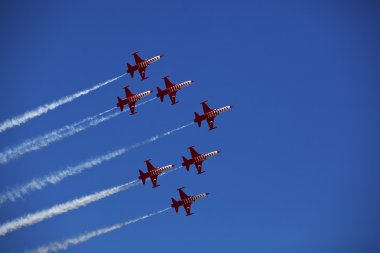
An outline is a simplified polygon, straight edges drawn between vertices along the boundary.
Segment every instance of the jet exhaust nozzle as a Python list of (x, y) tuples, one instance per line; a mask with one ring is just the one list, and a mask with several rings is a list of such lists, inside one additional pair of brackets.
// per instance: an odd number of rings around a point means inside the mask
[(164, 100), (164, 95), (162, 91), (158, 86), (157, 88), (157, 95), (156, 96), (160, 98), (161, 102), (165, 101)]
[(142, 182), (144, 185), (146, 181), (146, 178), (143, 171), (141, 170), (139, 170), (139, 175), (140, 173), (139, 179), (143, 181)]
[(179, 206), (177, 201), (173, 198), (171, 198), (172, 202), (172, 203), (171, 207), (175, 209), (176, 213), (178, 213), (178, 210)]
[(131, 74), (130, 75), (132, 79), (133, 78), (135, 70), (128, 62), (127, 64), (127, 68), (128, 66), (127, 73)]
[(187, 157), (182, 156), (183, 161), (182, 166), (185, 166), (186, 170), (189, 171), (190, 163), (188, 159), (185, 158)]
[(197, 112), (194, 112), (195, 117), (194, 122), (198, 124), (199, 127), (201, 127), (201, 122), (202, 122), (201, 118)]

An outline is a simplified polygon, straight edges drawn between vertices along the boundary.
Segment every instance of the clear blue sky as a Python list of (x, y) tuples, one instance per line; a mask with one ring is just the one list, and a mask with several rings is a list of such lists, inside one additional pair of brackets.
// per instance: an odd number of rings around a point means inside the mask
[(105, 110), (115, 105), (117, 96), (123, 95), (122, 87), (128, 82), (136, 92), (163, 86), (162, 76), (170, 75), (173, 83), (192, 79), (197, 82), (178, 93), (179, 104), (170, 107), (168, 99), (162, 105), (158, 100), (139, 108), (136, 116), (123, 115), (39, 151), (28, 154), (0, 168), (0, 191), (10, 187), (149, 137), (192, 121), (194, 111), (201, 112), (200, 102), (208, 98), (211, 107), (232, 105), (236, 107), (216, 119), (217, 130), (210, 132), (194, 125), (181, 132), (130, 152), (118, 158), (28, 196), (24, 199), (0, 207), (1, 223), (38, 210), (129, 181), (137, 177), (139, 168), (145, 169), (143, 161), (150, 157), (155, 165), (180, 164), (182, 155), (190, 156), (186, 146), (195, 145), (200, 152), (221, 149), (222, 153), (204, 163), (205, 173), (197, 177), (194, 167), (189, 174), (184, 169), (158, 179), (161, 187), (140, 186), (76, 210), (0, 237), (0, 252), (18, 252), (126, 220), (170, 206), (170, 197), (178, 198), (176, 188), (184, 185), (189, 194), (208, 192), (212, 193), (192, 206), (195, 216), (185, 217), (183, 209), (177, 215), (173, 210), (71, 248), (66, 252), (258, 252), (262, 253), (283, 252), (380, 252), (379, 128), (380, 8), (378, 1), (222, 1), (217, 4), (196, 4), (189, 1), (106, 1), (2, 1), (0, 5), (0, 91), (1, 121), (63, 96), (68, 95), (124, 73), (126, 61), (132, 62), (132, 51), (141, 50), (142, 58), (163, 54), (165, 58), (148, 68), (149, 79), (143, 82), (126, 77), (41, 117), (0, 134), (1, 149)]

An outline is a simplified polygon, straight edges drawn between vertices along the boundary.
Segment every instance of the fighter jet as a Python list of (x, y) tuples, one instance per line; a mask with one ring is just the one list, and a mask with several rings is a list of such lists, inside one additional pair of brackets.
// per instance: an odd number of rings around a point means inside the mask
[(207, 103), (207, 99), (206, 101), (201, 102), (203, 108), (204, 114), (202, 115), (200, 115), (196, 112), (194, 112), (195, 116), (194, 122), (196, 122), (200, 128), (201, 126), (201, 122), (206, 119), (209, 126), (209, 130), (212, 130), (218, 127), (214, 127), (214, 120), (216, 116), (217, 116), (221, 113), (226, 111), (232, 108), (232, 106), (227, 106), (217, 109), (212, 109), (205, 103)]
[(127, 64), (128, 70), (127, 68), (127, 73), (129, 73), (133, 79), (134, 73), (137, 69), (142, 79), (140, 80), (144, 80), (148, 78), (147, 76), (146, 78), (146, 68), (152, 63), (156, 61), (157, 61), (163, 57), (163, 55), (156, 56), (152, 58), (148, 59), (141, 59), (138, 55), (139, 50), (133, 53), (133, 54), (136, 65), (132, 66), (128, 63)]
[(195, 81), (191, 80), (187, 81), (177, 84), (173, 84), (168, 78), (169, 76), (162, 77), (164, 78), (166, 89), (162, 90), (158, 87), (157, 88), (158, 93), (157, 94), (156, 96), (160, 98), (161, 102), (163, 102), (164, 98), (165, 95), (169, 95), (171, 101), (171, 105), (173, 105), (177, 103), (176, 100), (176, 93), (181, 89), (189, 85)]
[(198, 174), (201, 174), (205, 172), (205, 171), (202, 170), (202, 165), (203, 161), (204, 161), (210, 157), (214, 156), (220, 153), (221, 152), (220, 150), (214, 151), (207, 153), (203, 154), (199, 154), (194, 148), (194, 146), (191, 146), (189, 147), (192, 158), (190, 159), (186, 159), (186, 157), (182, 156), (183, 160), (182, 166), (185, 166), (188, 172), (191, 165), (192, 164), (194, 164), (198, 172)]
[(136, 103), (137, 101), (153, 92), (154, 91), (150, 90), (137, 94), (132, 93), (129, 89), (129, 85), (128, 85), (124, 87), (124, 89), (126, 94), (126, 98), (124, 99), (119, 98), (121, 97), (117, 97), (118, 103), (117, 102), (117, 107), (119, 107), (121, 112), (122, 112), (125, 105), (128, 104), (131, 112), (130, 115), (133, 115), (137, 113), (138, 112), (135, 112)]
[(171, 207), (174, 208), (177, 213), (178, 213), (178, 208), (181, 206), (183, 206), (186, 212), (186, 216), (189, 216), (193, 214), (193, 213), (190, 212), (191, 206), (192, 203), (201, 198), (203, 198), (210, 194), (208, 193), (204, 193), (194, 196), (188, 196), (182, 189), (185, 187), (182, 187), (176, 190), (180, 191), (179, 192), (181, 200), (177, 201), (173, 198), (171, 198), (172, 202), (172, 203)]
[(167, 170), (174, 167), (175, 165), (173, 164), (158, 168), (154, 167), (150, 162), (151, 159), (149, 159), (145, 161), (148, 170), (149, 171), (144, 173), (142, 170), (139, 170), (139, 175), (140, 173), (139, 179), (142, 180), (142, 183), (145, 184), (147, 178), (150, 178), (154, 188), (158, 187), (160, 185), (157, 185), (157, 179), (158, 175)]

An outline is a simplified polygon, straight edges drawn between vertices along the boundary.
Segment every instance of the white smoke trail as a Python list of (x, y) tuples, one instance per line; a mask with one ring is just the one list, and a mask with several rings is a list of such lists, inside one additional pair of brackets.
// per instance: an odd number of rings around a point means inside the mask
[[(121, 112), (119, 111), (107, 115), (108, 113), (116, 109), (116, 107), (93, 116), (90, 116), (78, 122), (62, 127), (44, 135), (31, 139), (27, 140), (15, 147), (7, 149), (0, 154), (0, 164), (5, 164), (11, 160), (16, 159), (21, 156), (27, 153), (38, 150), (42, 148), (46, 147), (50, 144), (83, 131), (90, 127), (92, 127), (111, 119), (121, 114)], [(152, 101), (156, 99), (156, 97), (136, 105), (136, 107), (143, 105)]]
[(34, 179), (27, 183), (23, 185), (19, 186), (7, 191), (0, 194), (0, 206), (4, 203), (10, 201), (14, 202), (18, 199), (23, 197), (33, 191), (40, 190), (51, 184), (56, 184), (68, 177), (81, 173), (85, 170), (101, 164), (104, 162), (125, 154), (125, 153), (149, 143), (158, 140), (159, 138), (167, 136), (177, 131), (179, 131), (193, 124), (194, 123), (190, 123), (166, 132), (162, 134), (154, 136), (142, 141), (126, 147), (118, 149), (108, 153), (86, 161), (74, 166), (70, 166), (65, 169), (55, 172), (47, 176), (40, 178)]
[[(143, 184), (137, 179), (132, 181), (125, 184), (114, 187), (98, 192), (75, 199), (62, 204), (58, 204), (48, 209), (45, 209), (35, 213), (25, 215), (17, 219), (5, 223), (0, 226), (0, 236), (3, 236), (10, 232), (17, 230), (23, 227), (29, 226), (60, 214), (86, 206), (91, 203), (96, 201), (110, 196), (138, 185)], [(173, 169), (163, 172), (158, 176), (162, 176), (168, 174), (182, 168), (182, 165)]]
[(50, 111), (55, 109), (60, 106), (70, 102), (78, 98), (91, 92), (104, 86), (121, 78), (127, 74), (122, 74), (122, 75), (98, 84), (89, 89), (83, 90), (68, 96), (59, 99), (48, 104), (43, 105), (30, 111), (28, 111), (21, 115), (12, 118), (0, 123), (0, 133), (10, 128), (21, 125), (34, 118), (42, 115)]
[(66, 169), (55, 172), (41, 178), (33, 179), (27, 183), (23, 185), (15, 187), (12, 189), (7, 191), (0, 194), (0, 206), (6, 202), (11, 201), (13, 202), (20, 198), (21, 198), (33, 191), (40, 190), (44, 188), (50, 184), (56, 184), (58, 183), (67, 177), (75, 175), (81, 173), (82, 171), (93, 167), (118, 156), (121, 155), (122, 150), (117, 150), (115, 151), (84, 162), (79, 164), (75, 166), (70, 166)]
[(29, 139), (18, 145), (7, 149), (0, 154), (0, 164), (5, 164), (12, 160), (16, 159), (25, 154), (46, 147), (51, 144), (64, 138), (68, 137), (85, 130), (90, 127), (110, 119), (120, 114), (120, 112), (116, 112), (105, 116), (101, 116), (105, 113), (113, 110), (116, 108), (113, 108), (97, 115), (88, 117), (78, 122), (62, 127), (44, 135), (37, 137), (33, 139)]
[(62, 204), (58, 204), (50, 208), (39, 211), (35, 213), (25, 215), (17, 219), (5, 223), (0, 226), (0, 236), (4, 236), (8, 233), (21, 228), (27, 226), (40, 222), (44, 220), (69, 211), (83, 207), (93, 202), (110, 196), (117, 193), (128, 189), (142, 183), (136, 179), (131, 182), (114, 187), (98, 192), (75, 199)]
[(102, 228), (73, 237), (60, 242), (54, 242), (26, 252), (29, 253), (41, 253), (56, 252), (61, 250), (65, 250), (71, 246), (86, 242), (91, 239), (111, 232), (115, 230), (120, 229), (126, 226), (148, 218), (153, 216), (167, 211), (172, 208), (169, 207), (156, 212), (152, 213), (130, 220), (107, 227)]

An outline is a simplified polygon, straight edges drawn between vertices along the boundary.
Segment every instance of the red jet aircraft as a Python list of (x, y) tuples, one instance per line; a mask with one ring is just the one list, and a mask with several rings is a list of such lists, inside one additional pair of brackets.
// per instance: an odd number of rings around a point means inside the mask
[(150, 178), (154, 188), (158, 187), (160, 185), (157, 185), (157, 179), (158, 175), (167, 170), (174, 167), (175, 165), (173, 164), (158, 168), (154, 167), (150, 162), (151, 159), (149, 159), (145, 161), (148, 170), (149, 171), (145, 173), (141, 170), (139, 170), (139, 175), (140, 173), (139, 179), (143, 181), (142, 182), (144, 185), (146, 180), (148, 178)]
[(210, 157), (214, 156), (220, 153), (221, 152), (220, 150), (211, 152), (210, 153), (200, 154), (194, 149), (194, 146), (191, 146), (189, 147), (192, 158), (188, 160), (187, 158), (183, 156), (183, 161), (182, 166), (185, 166), (188, 172), (191, 165), (192, 164), (194, 164), (198, 172), (198, 174), (201, 174), (205, 172), (205, 171), (202, 170), (202, 165), (203, 161), (204, 161)]
[(171, 198), (172, 202), (172, 203), (171, 207), (176, 209), (175, 210), (178, 214), (178, 208), (181, 206), (183, 206), (186, 212), (186, 216), (189, 216), (193, 214), (193, 213), (190, 212), (191, 206), (192, 203), (201, 198), (203, 198), (210, 194), (208, 193), (204, 193), (194, 196), (188, 196), (182, 189), (185, 187), (182, 187), (176, 190), (180, 191), (179, 192), (181, 200), (177, 201), (173, 198)]
[(121, 97), (117, 97), (118, 100), (117, 107), (120, 107), (121, 112), (126, 104), (128, 104), (131, 112), (130, 115), (133, 115), (137, 113), (138, 112), (135, 112), (136, 103), (137, 101), (153, 92), (152, 90), (147, 91), (137, 94), (132, 93), (129, 89), (129, 85), (128, 85), (124, 87), (124, 89), (126, 94), (126, 98), (124, 99), (119, 98)]
[(143, 81), (149, 77), (146, 77), (146, 68), (152, 63), (156, 61), (157, 61), (163, 57), (163, 55), (156, 56), (152, 58), (148, 59), (142, 59), (136, 54), (140, 51), (137, 51), (132, 54), (134, 57), (136, 65), (132, 66), (128, 63), (127, 64), (128, 68), (127, 71), (131, 76), (133, 79), (134, 73), (137, 69)]
[(195, 81), (191, 80), (187, 81), (177, 84), (174, 84), (167, 78), (170, 76), (167, 76), (163, 78), (165, 82), (166, 89), (162, 90), (158, 87), (157, 88), (158, 94), (157, 92), (157, 97), (159, 97), (162, 103), (165, 95), (169, 95), (172, 105), (176, 104), (177, 103), (176, 100), (176, 93), (181, 89), (189, 85)]
[(201, 126), (201, 122), (206, 119), (209, 126), (209, 130), (212, 130), (218, 127), (214, 127), (214, 120), (216, 116), (217, 116), (221, 113), (226, 111), (232, 108), (232, 106), (227, 106), (217, 109), (212, 109), (205, 103), (207, 103), (207, 99), (206, 101), (201, 102), (203, 108), (204, 114), (202, 115), (200, 115), (196, 112), (194, 112), (195, 116), (194, 122), (196, 122), (200, 128)]

